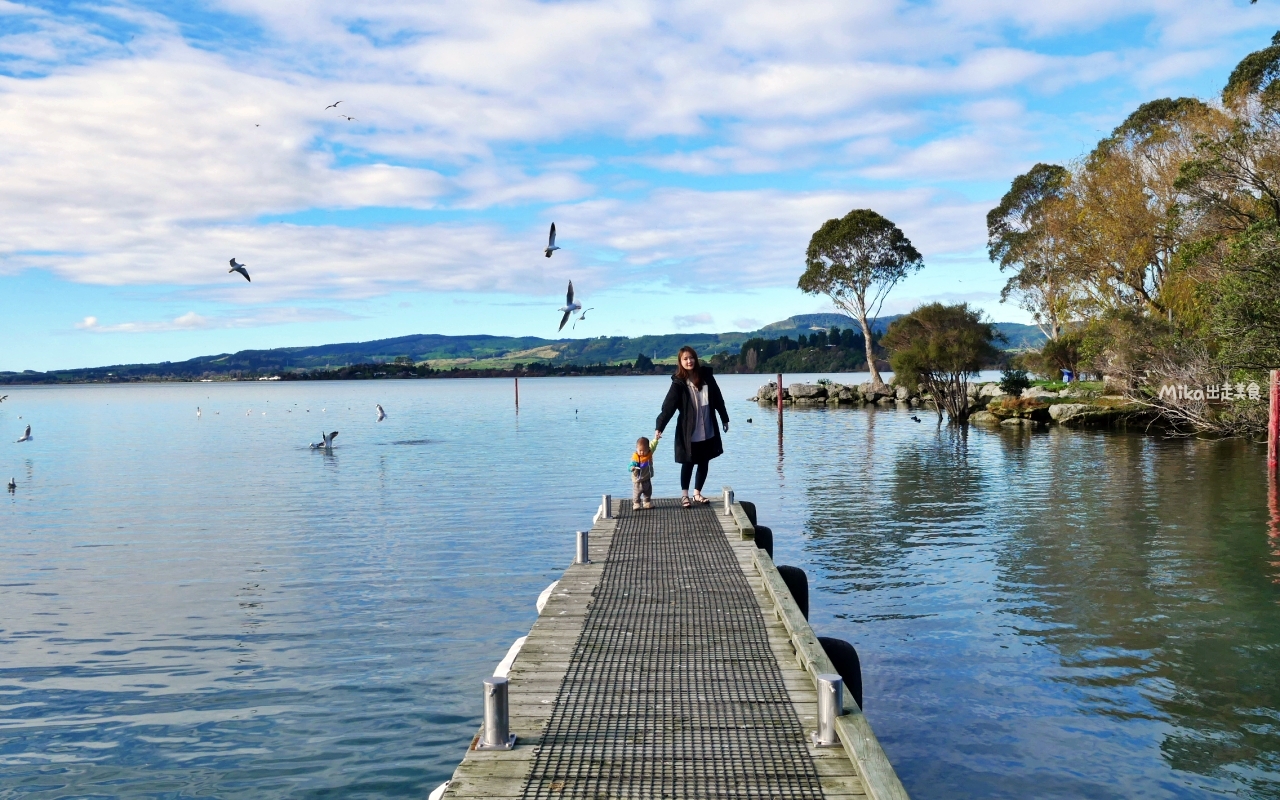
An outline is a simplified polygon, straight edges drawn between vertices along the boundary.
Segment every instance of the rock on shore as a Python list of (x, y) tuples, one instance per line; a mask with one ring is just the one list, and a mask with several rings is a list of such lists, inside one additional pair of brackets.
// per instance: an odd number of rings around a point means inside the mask
[[(1069, 386), (1060, 393), (1032, 386), (1016, 397), (1005, 393), (996, 382), (969, 385), (970, 422), (976, 425), (1041, 429), (1053, 424), (1071, 427), (1117, 427), (1136, 421), (1147, 422), (1151, 414), (1119, 396), (1092, 397), (1093, 392)], [(903, 386), (883, 385), (873, 386), (869, 381), (857, 385), (795, 383), (782, 389), (783, 403), (794, 407), (847, 406), (875, 405), (913, 407), (932, 406), (932, 398)], [(760, 388), (751, 400), (772, 405), (777, 403), (777, 384), (770, 382)]]

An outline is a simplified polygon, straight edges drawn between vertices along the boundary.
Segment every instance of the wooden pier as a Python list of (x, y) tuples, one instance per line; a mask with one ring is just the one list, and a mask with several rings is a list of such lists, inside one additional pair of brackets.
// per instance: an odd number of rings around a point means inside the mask
[(865, 798), (903, 800), (908, 797), (857, 705), (846, 692), (843, 715), (835, 718), (838, 745), (819, 748), (810, 738), (818, 725), (817, 675), (836, 671), (766, 551), (755, 546), (755, 529), (741, 505), (720, 502), (683, 509), (676, 499), (659, 499), (650, 510), (632, 509), (629, 501), (613, 501), (611, 515), (599, 517), (589, 533), (590, 563), (571, 565), (553, 590), (509, 670), (509, 724), (518, 741), (510, 750), (478, 750), (479, 731), (443, 793), (444, 798), (508, 798), (526, 800), (633, 798)]

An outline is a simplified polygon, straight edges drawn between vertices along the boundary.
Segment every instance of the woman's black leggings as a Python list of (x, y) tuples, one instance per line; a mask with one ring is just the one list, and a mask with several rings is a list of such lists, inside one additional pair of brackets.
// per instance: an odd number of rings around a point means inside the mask
[(709, 461), (683, 463), (681, 466), (681, 489), (687, 491), (690, 486), (690, 480), (693, 475), (694, 467), (697, 466), (697, 473), (694, 485), (695, 490), (700, 492), (706, 481), (709, 469)]

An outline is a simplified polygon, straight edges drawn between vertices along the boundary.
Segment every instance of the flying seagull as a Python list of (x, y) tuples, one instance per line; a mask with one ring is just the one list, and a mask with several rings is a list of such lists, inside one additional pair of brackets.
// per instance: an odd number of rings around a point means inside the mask
[(551, 222), (548, 244), (544, 252), (546, 257), (550, 258), (553, 252), (559, 249), (562, 249), (555, 245), (556, 235), (555, 223)]
[(377, 412), (377, 421), (381, 421), (385, 419), (386, 415), (384, 410), (380, 404), (375, 404)]
[(335, 108), (344, 101), (340, 100), (328, 106), (326, 106), (325, 110), (332, 109), (330, 108)]
[(310, 449), (318, 449), (331, 450), (332, 448), (333, 439), (338, 435), (338, 431), (334, 431), (326, 435), (322, 432), (322, 442), (310, 445)]
[(15, 441), (18, 443), (26, 442), (34, 439), (31, 432), (31, 426), (27, 425), (23, 436), (19, 439)]
[(578, 317), (573, 326), (574, 329), (576, 329), (576, 323), (579, 321), (584, 321), (586, 313), (595, 309), (593, 307), (583, 310), (581, 316)]
[(0, 396), (0, 402), (3, 402), (6, 398), (7, 400), (8, 395), (2, 395), (4, 396)]
[(574, 291), (571, 279), (568, 284), (566, 299), (566, 305), (556, 310), (564, 312), (560, 325), (558, 330), (562, 330), (572, 314), (582, 308), (581, 304), (574, 301)]
[(231, 268), (228, 272), (238, 272), (244, 276), (246, 280), (251, 282), (251, 279), (245, 265), (238, 263), (234, 257), (229, 261)]
[(341, 116), (348, 121), (359, 121), (355, 118), (347, 115), (339, 115)]

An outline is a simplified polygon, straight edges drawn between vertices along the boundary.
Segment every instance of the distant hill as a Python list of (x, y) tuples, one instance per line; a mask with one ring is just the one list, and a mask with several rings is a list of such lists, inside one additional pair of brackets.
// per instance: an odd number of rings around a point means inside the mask
[[(0, 384), (149, 380), (191, 380), (205, 378), (247, 377), (343, 367), (359, 364), (405, 362), (428, 365), (433, 369), (503, 369), (535, 363), (554, 366), (612, 364), (634, 361), (640, 353), (658, 362), (673, 359), (680, 346), (691, 345), (704, 357), (724, 352), (735, 353), (743, 341), (754, 337), (791, 338), (820, 329), (855, 327), (849, 318), (832, 313), (793, 316), (753, 332), (689, 333), (646, 336), (548, 340), (538, 337), (513, 337), (482, 335), (458, 336), (423, 334), (372, 341), (246, 351), (197, 357), (186, 361), (119, 365), (41, 372), (0, 372)], [(1007, 349), (1037, 348), (1044, 337), (1032, 326), (997, 322), (997, 326), (1008, 338)], [(883, 317), (872, 322), (873, 331), (880, 334), (896, 317)]]
[[(797, 315), (765, 326), (753, 335), (779, 338), (785, 335), (793, 338), (800, 333), (808, 334), (816, 330), (829, 330), (832, 326), (857, 329), (857, 322), (842, 314), (823, 313), (817, 314)], [(997, 322), (994, 327), (1007, 340), (999, 344), (1002, 349), (1011, 350), (1039, 349), (1047, 338), (1036, 326), (1009, 322)], [(904, 315), (891, 315), (870, 320), (869, 325), (874, 336), (882, 335), (890, 324)]]

